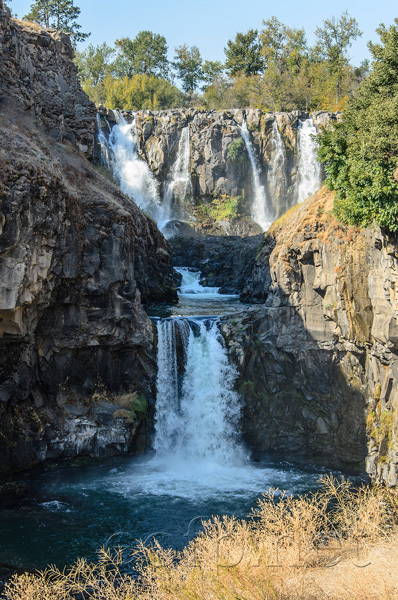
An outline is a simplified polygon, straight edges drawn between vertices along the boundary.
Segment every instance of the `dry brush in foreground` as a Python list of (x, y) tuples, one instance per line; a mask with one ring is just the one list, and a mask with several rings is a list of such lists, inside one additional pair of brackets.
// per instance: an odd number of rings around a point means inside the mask
[(247, 521), (223, 516), (204, 523), (204, 529), (181, 553), (162, 548), (156, 541), (149, 547), (142, 543), (131, 551), (128, 561), (135, 559), (136, 576), (126, 573), (126, 551), (121, 548), (102, 548), (97, 564), (90, 564), (81, 558), (70, 570), (63, 571), (53, 568), (37, 575), (29, 574), (14, 577), (5, 588), (6, 600), (63, 600), (76, 599), (103, 600), (295, 600), (336, 599), (365, 600), (373, 598), (391, 600), (398, 597), (398, 499), (394, 492), (381, 487), (353, 488), (349, 482), (323, 477), (319, 491), (306, 496), (292, 497), (273, 489), (264, 494)]

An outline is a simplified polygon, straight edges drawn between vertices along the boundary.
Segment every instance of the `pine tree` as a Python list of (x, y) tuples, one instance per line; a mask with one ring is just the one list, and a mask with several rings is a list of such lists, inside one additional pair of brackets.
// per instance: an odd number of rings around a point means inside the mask
[(24, 20), (36, 22), (46, 28), (53, 28), (71, 35), (73, 45), (75, 46), (77, 42), (84, 41), (91, 33), (84, 33), (80, 32), (81, 26), (76, 22), (82, 10), (78, 7), (74, 6), (73, 0), (35, 0), (31, 5), (29, 14), (23, 17)]

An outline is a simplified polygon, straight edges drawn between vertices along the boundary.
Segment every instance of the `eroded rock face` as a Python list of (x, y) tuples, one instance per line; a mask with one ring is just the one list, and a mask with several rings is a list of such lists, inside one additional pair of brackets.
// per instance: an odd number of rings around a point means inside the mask
[(261, 248), (262, 236), (241, 237), (231, 236), (221, 238), (208, 236), (200, 238), (192, 239), (185, 237), (175, 237), (170, 241), (173, 251), (173, 264), (177, 267), (184, 267), (189, 266), (198, 269), (201, 273), (201, 284), (205, 286), (219, 287), (221, 293), (234, 294), (240, 294), (245, 286), (254, 266), (257, 251)]
[(74, 53), (69, 36), (51, 29), (46, 30), (36, 24), (10, 19), (9, 10), (0, 2), (0, 78), (1, 84), (0, 95), (1, 111), (4, 112), (17, 101), (21, 103), (28, 114), (35, 117), (58, 142), (68, 141), (90, 159), (93, 156), (96, 108), (83, 91), (77, 77), (77, 69), (72, 60)]
[(373, 479), (393, 485), (397, 484), (398, 462), (398, 369), (396, 332), (398, 313), (395, 292), (398, 280), (396, 240), (390, 239), (378, 229), (360, 230), (343, 226), (332, 216), (333, 194), (323, 189), (310, 200), (298, 207), (294, 215), (279, 229), (275, 228), (266, 239), (244, 294), (244, 298), (265, 303), (241, 320), (225, 326), (225, 333), (230, 342), (230, 353), (241, 372), (240, 389), (246, 400), (244, 427), (249, 441), (256, 450), (272, 450), (285, 457), (367, 470)]
[[(18, 74), (18, 63), (9, 63), (0, 118), (0, 447), (3, 471), (26, 467), (42, 460), (82, 454), (105, 455), (145, 447), (145, 422), (150, 417), (156, 371), (153, 329), (141, 303), (157, 300), (173, 301), (177, 296), (172, 281), (171, 249), (155, 225), (110, 181), (106, 179), (70, 144), (61, 144), (48, 124), (55, 117), (47, 112), (47, 100), (53, 87), (50, 72), (49, 87), (38, 94), (35, 77), (43, 67), (42, 47), (34, 51), (44, 32), (29, 30), (33, 80)], [(2, 33), (9, 42), (7, 56), (20, 57), (22, 68), (25, 63), (26, 32), (22, 26), (10, 20), (0, 1)], [(56, 97), (57, 110), (68, 116), (72, 96), (69, 88)], [(58, 76), (67, 82), (70, 73), (75, 72), (67, 52), (58, 65)], [(50, 63), (58, 61), (60, 50), (47, 32), (50, 40), (44, 53)], [(134, 402), (146, 407), (145, 399), (149, 402), (148, 412), (134, 411)], [(25, 101), (31, 85), (34, 92), (29, 112)], [(94, 116), (88, 130), (94, 136)], [(80, 138), (77, 129), (73, 129), (77, 146)]]

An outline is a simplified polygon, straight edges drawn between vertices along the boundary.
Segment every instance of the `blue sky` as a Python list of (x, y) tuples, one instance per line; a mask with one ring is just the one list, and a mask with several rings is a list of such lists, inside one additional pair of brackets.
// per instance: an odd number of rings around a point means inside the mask
[[(359, 65), (362, 60), (369, 57), (366, 41), (379, 39), (374, 29), (383, 21), (387, 26), (392, 24), (395, 17), (398, 17), (398, 3), (393, 0), (364, 0), (360, 2), (335, 0), (331, 3), (309, 0), (284, 0), (280, 2), (261, 2), (254, 0), (153, 0), (149, 2), (125, 0), (75, 0), (75, 4), (81, 8), (80, 22), (83, 31), (90, 31), (91, 35), (87, 42), (78, 49), (82, 50), (90, 42), (96, 45), (105, 41), (111, 45), (120, 37), (134, 37), (139, 31), (147, 29), (165, 36), (169, 46), (170, 58), (173, 58), (173, 48), (184, 43), (198, 46), (204, 59), (224, 61), (224, 48), (228, 40), (234, 38), (237, 32), (246, 32), (249, 28), (261, 29), (262, 21), (274, 15), (283, 23), (292, 27), (304, 27), (309, 42), (313, 43), (315, 38), (313, 33), (317, 25), (322, 25), (323, 20), (332, 16), (338, 17), (345, 9), (356, 18), (363, 33), (362, 38), (354, 43), (350, 50), (350, 54), (353, 64)], [(9, 3), (13, 11), (21, 18), (29, 11), (30, 0), (13, 0)]]

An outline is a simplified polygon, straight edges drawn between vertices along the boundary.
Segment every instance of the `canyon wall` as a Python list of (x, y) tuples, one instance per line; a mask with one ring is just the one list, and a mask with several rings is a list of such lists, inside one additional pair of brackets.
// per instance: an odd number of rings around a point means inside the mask
[(323, 189), (273, 226), (265, 237), (251, 276), (242, 295), (244, 299), (262, 304), (227, 320), (222, 328), (228, 342), (230, 355), (240, 370), (239, 388), (245, 401), (243, 426), (247, 442), (257, 452), (271, 451), (290, 460), (299, 460), (355, 470), (366, 470), (374, 480), (396, 485), (398, 472), (398, 372), (397, 345), (398, 309), (396, 291), (398, 280), (398, 257), (396, 240), (377, 229), (361, 230), (344, 226), (333, 217), (333, 194)]
[(145, 422), (151, 410), (156, 372), (156, 362), (152, 326), (142, 306), (142, 301), (165, 300), (172, 302), (177, 298), (172, 281), (171, 249), (152, 221), (85, 159), (93, 153), (96, 110), (78, 85), (69, 37), (13, 20), (0, 0), (0, 73), (2, 81), (0, 115), (0, 445), (2, 472), (29, 466), (47, 458), (74, 456), (80, 454), (105, 455), (145, 446)]

